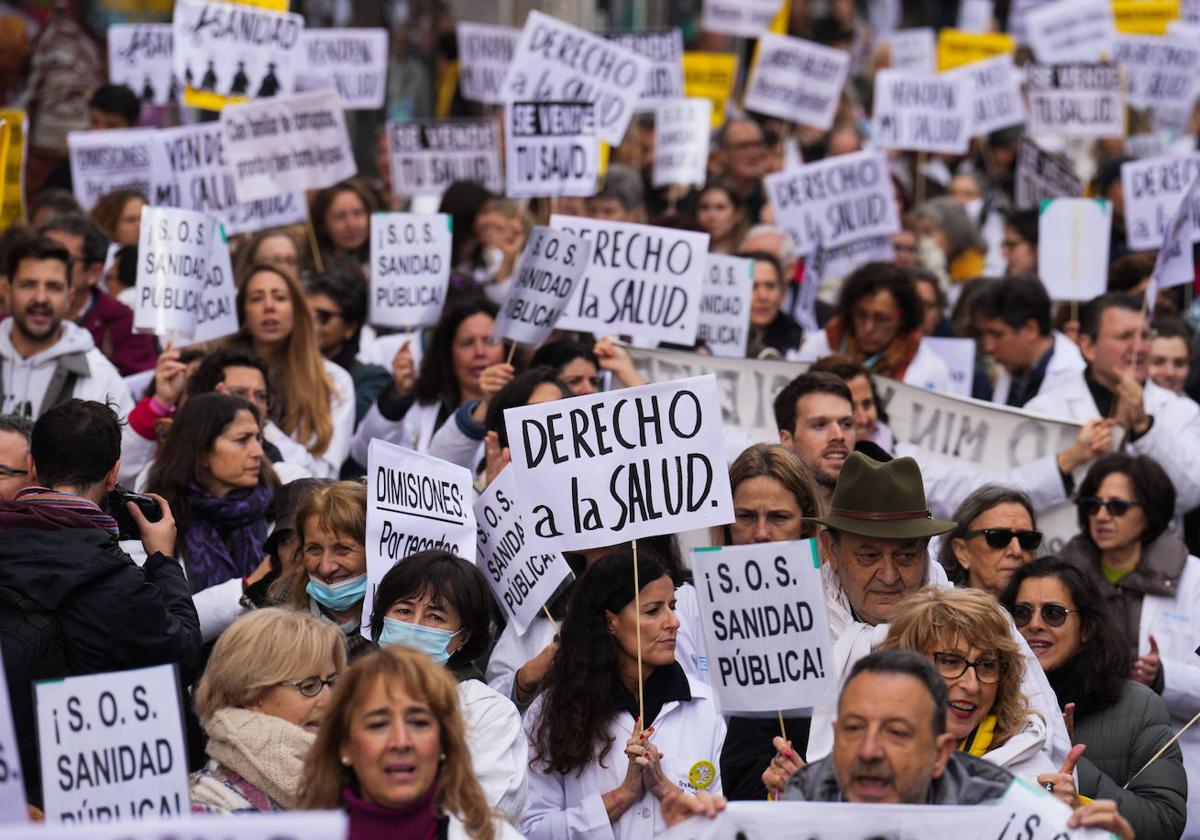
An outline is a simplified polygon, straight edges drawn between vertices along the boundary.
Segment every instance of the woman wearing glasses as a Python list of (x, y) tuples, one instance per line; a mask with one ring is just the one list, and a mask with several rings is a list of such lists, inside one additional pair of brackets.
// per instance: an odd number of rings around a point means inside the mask
[(334, 682), (347, 665), (341, 636), (332, 625), (304, 613), (278, 608), (267, 608), (247, 614), (232, 624), (218, 640), (195, 692), (195, 709), (208, 737), (206, 767), (190, 776), (192, 812), (225, 812), (290, 810), (297, 807), (304, 759), (324, 719)]
[(1036, 530), (1036, 518), (1032, 502), (1024, 492), (997, 485), (987, 485), (971, 493), (959, 506), (952, 517), (957, 526), (941, 539), (939, 559), (951, 582), (957, 587), (971, 587), (999, 597), (1016, 569), (1032, 560), (1042, 541), (1042, 533)]
[(1075, 768), (1079, 796), (1116, 800), (1118, 811), (1131, 823), (1138, 837), (1180, 838), (1185, 825), (1187, 782), (1178, 745), (1173, 745), (1151, 764), (1147, 764), (1174, 735), (1164, 701), (1146, 686), (1125, 678), (1131, 671), (1133, 658), (1120, 624), (1112, 620), (1097, 586), (1073, 564), (1053, 557), (1036, 560), (1016, 570), (1001, 599), (1047, 675), (1072, 732), (1072, 742), (1087, 745)]

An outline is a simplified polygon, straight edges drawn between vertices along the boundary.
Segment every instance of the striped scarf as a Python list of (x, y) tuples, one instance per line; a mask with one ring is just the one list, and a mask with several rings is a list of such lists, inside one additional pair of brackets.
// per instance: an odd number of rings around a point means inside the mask
[(119, 532), (116, 520), (91, 501), (77, 495), (54, 491), (46, 487), (32, 486), (20, 491), (16, 496), (18, 500), (72, 511), (89, 520), (96, 527), (109, 532), (115, 537)]

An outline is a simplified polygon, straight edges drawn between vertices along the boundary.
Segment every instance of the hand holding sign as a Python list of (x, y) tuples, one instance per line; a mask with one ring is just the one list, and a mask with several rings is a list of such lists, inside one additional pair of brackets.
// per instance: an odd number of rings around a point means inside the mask
[(1118, 811), (1116, 802), (1112, 800), (1098, 800), (1076, 810), (1072, 815), (1067, 824), (1069, 828), (1080, 828), (1101, 830), (1110, 832), (1123, 840), (1135, 840), (1135, 834), (1131, 825)]
[(1079, 799), (1075, 784), (1073, 772), (1076, 765), (1086, 749), (1086, 745), (1079, 744), (1072, 747), (1065, 761), (1057, 773), (1044, 773), (1037, 776), (1036, 781), (1058, 799), (1073, 809), (1079, 807)]
[(778, 798), (782, 793), (788, 780), (796, 772), (806, 765), (794, 751), (792, 742), (780, 736), (773, 737), (772, 743), (776, 750), (776, 754), (773, 758), (768, 768), (762, 775), (762, 781), (768, 792)]

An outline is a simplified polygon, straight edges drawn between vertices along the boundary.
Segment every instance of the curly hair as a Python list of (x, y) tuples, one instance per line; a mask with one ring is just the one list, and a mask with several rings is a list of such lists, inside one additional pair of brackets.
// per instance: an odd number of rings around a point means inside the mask
[(853, 332), (854, 323), (853, 316), (854, 307), (863, 298), (886, 290), (894, 297), (901, 314), (900, 334), (907, 334), (921, 326), (924, 316), (924, 306), (911, 275), (906, 269), (889, 263), (871, 262), (856, 269), (845, 279), (839, 296), (838, 313), (847, 329)]

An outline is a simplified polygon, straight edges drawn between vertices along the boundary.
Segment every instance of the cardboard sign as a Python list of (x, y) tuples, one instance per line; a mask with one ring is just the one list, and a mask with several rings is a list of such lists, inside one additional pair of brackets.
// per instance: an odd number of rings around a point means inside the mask
[(165, 665), (148, 668), (75, 677), (35, 684), (39, 750), (46, 822), (79, 825), (187, 815), (190, 811), (187, 760), (184, 742), (179, 691), (174, 666)]
[(1200, 151), (1186, 156), (1167, 156), (1127, 162), (1121, 168), (1127, 243), (1131, 250), (1149, 250), (1161, 245), (1167, 224), (1188, 187), (1200, 172)]
[(376, 213), (371, 216), (370, 254), (370, 323), (374, 326), (404, 328), (431, 326), (437, 323), (443, 307), (449, 280), (452, 242), (451, 219), (447, 214), (423, 215), (404, 213)]
[(1060, 197), (1077, 197), (1082, 195), (1083, 187), (1082, 182), (1075, 173), (1071, 161), (1064, 156), (1047, 152), (1026, 138), (1022, 138), (1018, 148), (1015, 182), (1015, 203), (1018, 210), (1032, 209), (1040, 206), (1042, 200)]
[(422, 550), (440, 549), (468, 559), (476, 538), (476, 520), (471, 505), (473, 493), (471, 472), (462, 467), (374, 438), (368, 448), (366, 544), (368, 586), (362, 614), (362, 634), (368, 638), (372, 607), (379, 584), (393, 565)]
[(118, 189), (129, 188), (136, 189), (148, 196), (152, 194), (153, 172), (164, 165), (155, 129), (139, 128), (122, 130), (70, 132), (67, 138), (74, 195), (84, 209), (89, 211), (102, 196)]
[(724, 122), (726, 104), (731, 95), (736, 78), (738, 64), (736, 55), (731, 53), (686, 52), (683, 57), (684, 85), (685, 96), (689, 98), (706, 98), (712, 102), (712, 128), (720, 127)]
[(594, 119), (600, 139), (613, 146), (620, 145), (652, 67), (650, 60), (627, 48), (535, 10), (529, 13), (502, 89), (506, 102), (554, 102), (561, 101), (590, 102), (595, 105)]
[(425, 195), (441, 195), (452, 182), (459, 181), (475, 182), (497, 195), (505, 188), (500, 159), (500, 127), (494, 119), (453, 119), (449, 120), (420, 120), (408, 122), (390, 121), (387, 126), (388, 152), (391, 159), (392, 186), (394, 194), (402, 196)]
[(1110, 0), (1063, 0), (1034, 10), (1027, 15), (1029, 42), (1037, 61), (1044, 63), (1097, 62), (1112, 56), (1115, 47), (1116, 29)]
[(1026, 122), (1026, 114), (1021, 88), (1022, 79), (1014, 64), (1011, 54), (1003, 54), (958, 68), (946, 74), (955, 77), (960, 77), (965, 80), (971, 97), (972, 133), (976, 137)]
[(748, 38), (757, 38), (768, 30), (783, 4), (783, 0), (702, 0), (702, 11), (701, 30)]
[(562, 102), (513, 102), (506, 105), (506, 185), (505, 194), (511, 198), (528, 198), (546, 196), (571, 196), (586, 197), (594, 194), (600, 167), (600, 149), (596, 134), (595, 107), (590, 103)]
[(966, 32), (949, 28), (943, 28), (939, 31), (937, 48), (938, 70), (940, 72), (1005, 53), (1012, 53), (1015, 49), (1016, 43), (1012, 37), (1002, 33), (980, 32)]
[(976, 352), (976, 344), (975, 339), (925, 336), (921, 339), (922, 343), (935, 353), (946, 363), (950, 376), (950, 388), (948, 392), (961, 397), (971, 397), (974, 376)]
[(722, 714), (758, 713), (805, 708), (836, 702), (838, 681), (825, 607), (816, 539), (800, 541), (698, 549), (691, 556), (712, 683)]
[(724, 524), (732, 520), (732, 502), (727, 470), (722, 459), (722, 429), (716, 380), (709, 376), (642, 386), (505, 410), (515, 481), (520, 489), (519, 509), (535, 551), (563, 551), (615, 545), (633, 539)]
[(24, 190), (25, 186), (25, 163), (27, 155), (28, 119), (25, 111), (20, 109), (0, 109), (0, 119), (8, 126), (9, 142), (4, 161), (3, 180), (3, 189), (0, 195), (0, 229), (6, 229), (14, 224), (23, 224), (25, 220)]
[[(1166, 288), (1193, 283), (1195, 270), (1193, 244), (1200, 232), (1200, 177), (1196, 177), (1190, 184), (1176, 208), (1164, 230), (1163, 242), (1157, 254), (1153, 277), (1157, 288)], [(1156, 296), (1147, 291), (1145, 295), (1148, 306), (1152, 306)]]
[(946, 75), (936, 76), (884, 69), (875, 74), (873, 136), (881, 148), (953, 154), (965, 154), (971, 138), (973, 93), (963, 78)]
[(1086, 301), (1104, 293), (1106, 289), (1109, 245), (1112, 221), (1112, 205), (1104, 199), (1072, 198), (1056, 198), (1043, 201), (1039, 211), (1038, 272), (1052, 301)]
[(933, 29), (926, 27), (894, 31), (886, 38), (890, 51), (890, 68), (925, 74), (936, 73), (936, 37)]
[(640, 224), (585, 219), (552, 214), (549, 226), (571, 232), (593, 241), (592, 262), (566, 312), (559, 320), (559, 328), (592, 332), (598, 335), (628, 335), (651, 340), (692, 344), (698, 328), (699, 307), (709, 240), (709, 234)]
[(612, 32), (606, 33), (605, 37), (647, 58), (652, 63), (636, 107), (641, 111), (652, 110), (657, 104), (678, 99), (684, 95), (684, 86), (682, 61), (683, 51), (683, 32), (677, 27), (670, 28)]
[(751, 300), (753, 289), (754, 260), (710, 253), (707, 262), (703, 293), (701, 300), (697, 340), (703, 342), (713, 355), (727, 357), (742, 358), (746, 356), (749, 337)]
[(518, 510), (518, 491), (513, 467), (509, 465), (502, 470), (474, 504), (474, 513), (477, 523), (476, 562), (483, 573), (507, 621), (514, 626), (518, 634), (523, 635), (549, 599), (562, 583), (572, 578), (573, 573), (561, 553), (536, 553), (527, 547), (527, 529)]
[(681, 185), (703, 186), (707, 179), (712, 103), (708, 99), (690, 98), (660, 103), (655, 110), (655, 139), (652, 181), (654, 187)]
[(591, 241), (566, 231), (538, 225), (534, 227), (514, 273), (508, 296), (498, 315), (493, 328), (493, 337), (510, 339), (531, 346), (539, 346), (549, 337), (572, 297), (591, 261), (593, 245)]
[(276, 96), (293, 90), (295, 69), (303, 60), (301, 40), (305, 20), (301, 15), (272, 11), (239, 3), (177, 0), (172, 18), (175, 75), (184, 82), (183, 103), (192, 107), (219, 110), (229, 103)]
[(1052, 135), (1071, 137), (1119, 137), (1125, 133), (1124, 95), (1120, 71), (1116, 64), (1028, 65), (1026, 71), (1029, 118), (1028, 131), (1035, 136)]
[(1165, 34), (1170, 23), (1180, 17), (1180, 0), (1112, 0), (1112, 7), (1117, 29), (1120, 33), (1153, 36), (1161, 36)]
[(302, 32), (300, 52), (303, 58), (296, 63), (293, 93), (299, 93), (321, 89), (336, 88), (347, 110), (365, 110), (382, 108), (385, 102), (389, 43), (387, 30), (362, 28), (340, 29), (307, 29)]
[(758, 39), (757, 58), (750, 73), (743, 104), (745, 109), (827, 131), (832, 124), (849, 68), (850, 57), (847, 52), (789, 36), (765, 33)]
[(458, 84), (460, 92), (464, 99), (487, 104), (503, 104), (502, 88), (521, 30), (512, 27), (463, 22), (458, 22), (456, 26), (459, 68)]
[(113, 84), (126, 85), (138, 95), (142, 102), (160, 106), (178, 102), (181, 92), (181, 85), (174, 71), (173, 38), (172, 25), (168, 23), (143, 23), (139, 24), (114, 24), (107, 29), (109, 81)]
[(225, 135), (225, 147), (230, 168), (234, 176), (238, 201), (247, 202), (304, 190), (325, 188), (354, 175), (357, 170), (347, 131), (340, 98), (336, 91), (320, 91), (296, 96), (230, 106), (222, 110), (220, 122)]
[(1121, 35), (1117, 37), (1113, 60), (1126, 68), (1129, 104), (1138, 108), (1150, 108), (1159, 106), (1176, 107), (1189, 105), (1194, 101), (1197, 90), (1197, 79), (1200, 75), (1200, 46), (1175, 39), (1138, 35)]
[(219, 237), (218, 222), (211, 216), (186, 210), (148, 205), (143, 208), (140, 230), (137, 281), (137, 298), (134, 315), (134, 330), (162, 336), (191, 336), (199, 319), (200, 300), (209, 277), (210, 259), (215, 240)]
[(896, 233), (900, 228), (886, 157), (878, 151), (863, 151), (824, 159), (793, 170), (767, 175), (763, 180), (768, 199), (774, 211), (777, 224), (788, 232), (801, 254), (810, 253), (814, 239), (818, 234), (824, 246), (830, 248), (861, 239)]

